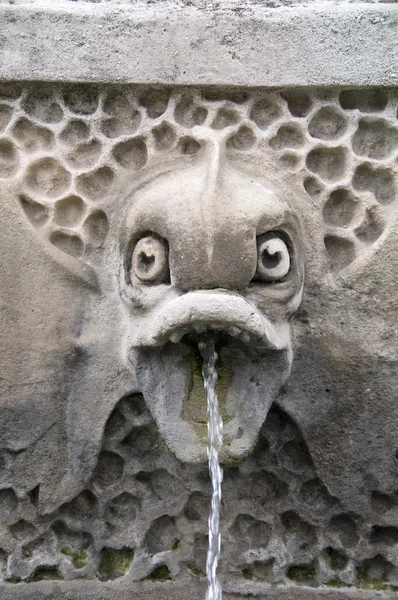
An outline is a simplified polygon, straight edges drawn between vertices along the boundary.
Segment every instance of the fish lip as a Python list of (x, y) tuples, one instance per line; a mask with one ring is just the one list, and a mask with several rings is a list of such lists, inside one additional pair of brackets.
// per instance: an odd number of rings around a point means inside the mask
[(259, 350), (282, 350), (287, 348), (290, 343), (289, 323), (282, 323), (274, 324), (260, 313), (256, 307), (243, 297), (236, 293), (223, 290), (210, 290), (189, 292), (172, 300), (160, 308), (152, 317), (131, 340), (133, 347), (161, 347), (170, 342), (178, 344), (184, 335), (191, 333), (200, 335), (206, 331), (222, 332), (238, 340)]

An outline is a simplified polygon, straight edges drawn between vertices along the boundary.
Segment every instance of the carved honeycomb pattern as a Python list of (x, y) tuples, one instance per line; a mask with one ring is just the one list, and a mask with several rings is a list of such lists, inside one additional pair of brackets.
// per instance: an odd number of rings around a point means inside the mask
[[(325, 245), (332, 267), (337, 273), (382, 237), (396, 213), (396, 175), (398, 151), (397, 106), (398, 93), (394, 90), (343, 90), (220, 92), (193, 89), (173, 90), (102, 86), (0, 85), (0, 181), (15, 185), (22, 208), (36, 232), (59, 250), (81, 259), (104, 243), (112, 214), (106, 201), (125, 174), (139, 173), (160, 156), (189, 156), (203, 151), (209, 135), (224, 139), (229, 153), (272, 152), (283, 167), (302, 181), (311, 208), (322, 213)], [(0, 488), (0, 572), (6, 582), (88, 578), (166, 581), (200, 579), (204, 576), (210, 485), (207, 469), (182, 464), (166, 449), (140, 395), (122, 399), (107, 422), (101, 454), (93, 478), (76, 498), (51, 515), (43, 516), (37, 511), (38, 488), (25, 497), (10, 487)], [(393, 525), (398, 514), (398, 493), (388, 496), (375, 491), (369, 499), (372, 520), (349, 511), (331, 496), (316, 474), (304, 442), (293, 422), (275, 406), (267, 418), (256, 452), (239, 466), (225, 470), (222, 514), (223, 554), (220, 572), (225, 585), (300, 584), (314, 586), (353, 586), (391, 590), (398, 588), (398, 528)], [(12, 453), (1, 453), (1, 468), (12, 469)]]
[(340, 272), (382, 237), (388, 225), (396, 216), (398, 139), (396, 90), (335, 90), (227, 91), (192, 89), (177, 90), (140, 88), (128, 86), (75, 86), (2, 84), (0, 90), (0, 179), (20, 181), (19, 199), (27, 216), (40, 235), (63, 252), (84, 260), (90, 252), (101, 246), (108, 232), (111, 209), (105, 205), (120, 178), (139, 172), (161, 156), (193, 155), (202, 151), (210, 136), (223, 140), (230, 153), (255, 153), (265, 144), (284, 169), (295, 174), (308, 194), (309, 208), (322, 212), (325, 249), (333, 271)]
[[(167, 450), (140, 394), (122, 398), (107, 421), (102, 449), (92, 479), (78, 496), (51, 515), (44, 516), (37, 513), (37, 489), (25, 497), (18, 497), (12, 489), (0, 490), (2, 545), (0, 552), (2, 575), (5, 581), (16, 583), (52, 579), (98, 578), (103, 581), (127, 577), (134, 581), (190, 581), (204, 577), (207, 542), (207, 520), (211, 491), (207, 468), (182, 464)], [(294, 422), (280, 408), (272, 407), (253, 455), (238, 466), (225, 469), (223, 487), (221, 577), (226, 587), (233, 585), (295, 584), (312, 586), (355, 587), (389, 590), (398, 590), (398, 527), (378, 525), (385, 515), (398, 510), (398, 495), (387, 496), (374, 492), (369, 500), (374, 519), (371, 525), (360, 515), (346, 510), (339, 500), (332, 496), (317, 476), (305, 444)]]

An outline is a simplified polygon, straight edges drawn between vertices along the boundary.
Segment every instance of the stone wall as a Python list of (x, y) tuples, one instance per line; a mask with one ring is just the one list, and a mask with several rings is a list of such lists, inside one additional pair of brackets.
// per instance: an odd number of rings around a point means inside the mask
[[(206, 415), (196, 343), (198, 331), (211, 327), (219, 332), (219, 392), (226, 432), (222, 517), (222, 559), (219, 571), (226, 597), (253, 595), (286, 598), (359, 598), (394, 597), (398, 589), (398, 368), (398, 229), (397, 225), (398, 115), (397, 67), (398, 10), (393, 3), (300, 3), (205, 3), (194, 1), (187, 3), (46, 3), (1, 2), (3, 54), (0, 63), (1, 366), (0, 375), (0, 590), (1, 598), (99, 598), (204, 597), (210, 479), (202, 454)], [(274, 232), (290, 257), (290, 269), (274, 279), (255, 265), (264, 236)], [(133, 255), (139, 238), (156, 246), (137, 270)], [(168, 262), (152, 272), (150, 259)], [(246, 307), (255, 308), (245, 323)]]

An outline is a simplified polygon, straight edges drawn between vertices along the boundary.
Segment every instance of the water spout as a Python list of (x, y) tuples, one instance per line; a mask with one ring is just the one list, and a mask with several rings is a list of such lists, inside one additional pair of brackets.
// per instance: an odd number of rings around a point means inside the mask
[(206, 333), (199, 344), (199, 348), (203, 359), (203, 367), (202, 371), (207, 397), (208, 435), (208, 451), (209, 469), (212, 485), (212, 495), (211, 508), (209, 516), (209, 542), (206, 565), (206, 571), (208, 582), (208, 587), (205, 600), (221, 600), (222, 596), (221, 584), (217, 576), (217, 569), (221, 548), (220, 521), (221, 487), (223, 473), (219, 463), (219, 455), (223, 441), (223, 423), (219, 411), (218, 400), (216, 392), (216, 384), (218, 376), (215, 366), (218, 356), (215, 350), (215, 336), (211, 333)]

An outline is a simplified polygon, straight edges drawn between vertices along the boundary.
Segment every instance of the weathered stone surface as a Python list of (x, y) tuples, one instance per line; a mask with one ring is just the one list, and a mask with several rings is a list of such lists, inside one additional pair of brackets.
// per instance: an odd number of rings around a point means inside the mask
[[(27, 581), (44, 594), (73, 593), (90, 598), (76, 584), (33, 583), (45, 579), (97, 578), (99, 588), (111, 579), (123, 598), (121, 582), (139, 593), (141, 580), (159, 580), (166, 591), (181, 582), (194, 589), (203, 582), (210, 483), (205, 465), (188, 463), (205, 458), (202, 437), (183, 428), (204, 419), (204, 396), (195, 357), (187, 362), (194, 340), (177, 340), (187, 329), (213, 326), (228, 333), (220, 347), (240, 333), (256, 336), (238, 362), (234, 343), (221, 365), (221, 398), (228, 435), (228, 418), (239, 405), (236, 429), (249, 440), (224, 456), (223, 557), (221, 576), (226, 590), (260, 594), (271, 583), (300, 598), (289, 585), (325, 586), (319, 597), (331, 586), (361, 587), (394, 592), (398, 584), (398, 515), (396, 449), (397, 332), (396, 327), (397, 228), (396, 171), (397, 91), (384, 89), (220, 90), (205, 88), (158, 89), (131, 86), (5, 85), (0, 89), (6, 117), (3, 136), (2, 229), (3, 363), (1, 435), (2, 461), (0, 500), (4, 581)], [(292, 373), (281, 389), (292, 358), (287, 320), (297, 312), (291, 323), (294, 334)], [(260, 361), (250, 356), (257, 344), (267, 339), (267, 354)], [(277, 278), (262, 253), (278, 251)], [(8, 597), (24, 593), (25, 584), (6, 585)], [(304, 297), (300, 308), (302, 281), (301, 244), (305, 259)], [(260, 383), (256, 396), (249, 389), (250, 376)], [(257, 312), (247, 315), (246, 300)]]
[[(33, 584), (34, 600), (157, 600), (161, 594), (162, 600), (184, 599), (188, 596), (194, 600), (201, 600), (206, 592), (204, 586), (192, 585), (188, 587), (173, 589), (170, 585), (144, 586), (140, 589), (133, 589), (129, 586), (124, 584), (115, 585), (111, 583), (101, 584), (94, 582), (68, 582), (67, 584), (58, 582), (42, 582)], [(259, 600), (274, 598), (285, 600), (341, 600), (345, 598), (352, 600), (386, 600), (393, 599), (397, 595), (362, 591), (336, 590), (315, 590), (308, 588), (301, 589), (296, 587), (291, 587), (286, 589), (277, 588), (263, 589), (258, 589), (258, 593), (250, 594), (250, 597), (255, 597)], [(23, 600), (32, 598), (32, 586), (0, 586), (0, 591), (4, 600)], [(245, 592), (230, 593), (226, 592), (222, 595), (225, 600), (234, 600), (247, 596)]]
[(48, 0), (39, 6), (32, 2), (0, 3), (3, 48), (0, 60), (0, 77), (15, 80), (28, 80), (190, 84), (294, 86), (317, 85), (397, 85), (397, 12), (395, 2), (308, 2), (277, 0), (272, 2), (227, 0), (218, 1), (192, 0), (150, 2), (72, 2)]
[(295, 4), (291, 2), (207, 3), (124, 3), (0, 3), (3, 52), (0, 64), (0, 279), (1, 322), (0, 329), (0, 597), (6, 599), (161, 598), (204, 597), (207, 524), (211, 488), (206, 465), (206, 419), (198, 336), (210, 327), (217, 332), (220, 405), (225, 424), (221, 578), (226, 600), (244, 596), (294, 599), (393, 598), (398, 590), (398, 292), (398, 168), (397, 7), (392, 3)]

